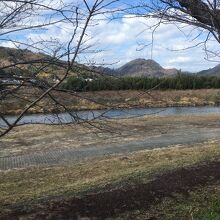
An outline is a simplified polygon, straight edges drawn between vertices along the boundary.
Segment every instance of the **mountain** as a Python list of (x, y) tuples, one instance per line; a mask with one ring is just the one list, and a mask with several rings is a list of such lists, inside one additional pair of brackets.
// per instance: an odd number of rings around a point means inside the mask
[[(0, 67), (10, 65), (16, 63), (20, 63), (18, 68), (14, 68), (14, 72), (21, 74), (27, 74), (31, 70), (35, 71), (36, 68), (40, 70), (38, 76), (48, 78), (54, 78), (58, 77), (59, 79), (63, 75), (65, 70), (59, 65), (48, 65), (48, 67), (41, 69), (45, 65), (40, 60), (48, 60), (49, 63), (53, 58), (44, 54), (40, 53), (35, 53), (29, 50), (16, 49), (3, 47), (0, 47)], [(148, 60), (144, 59), (135, 59), (116, 69), (107, 68), (100, 66), (87, 66), (80, 64), (75, 63), (76, 72), (74, 69), (73, 72), (73, 76), (75, 71), (76, 75), (80, 71), (81, 75), (90, 76), (88, 75), (94, 74), (99, 73), (107, 75), (122, 76), (133, 76), (131, 77), (140, 76), (147, 76), (160, 77), (176, 75), (178, 71), (177, 69), (166, 69), (161, 66), (153, 60), (149, 59)], [(21, 64), (27, 61), (33, 61), (38, 60), (40, 61), (34, 65), (28, 64)], [(67, 64), (65, 61), (58, 61), (64, 66)]]
[(177, 69), (165, 69), (158, 64), (158, 63), (153, 60), (149, 59), (148, 60), (144, 59), (136, 59), (129, 62), (117, 69), (113, 69), (101, 67), (96, 67), (96, 70), (101, 72), (102, 73), (107, 75), (124, 76), (133, 76), (131, 77), (147, 76), (160, 77), (176, 75), (178, 71)]
[(106, 67), (100, 66), (96, 67), (98, 66), (93, 66), (89, 68), (92, 70), (90, 71), (94, 71), (98, 73), (102, 73), (101, 74), (113, 76), (118, 74), (117, 71), (117, 70)]
[(177, 74), (178, 71), (175, 69), (165, 69), (158, 64), (158, 63), (153, 60), (137, 59), (136, 59), (129, 62), (118, 69), (117, 70), (118, 74), (122, 76), (149, 76), (160, 77)]
[[(58, 60), (51, 56), (47, 55), (43, 53), (38, 53), (25, 49), (20, 49), (4, 47), (0, 47), (0, 78), (10, 78), (14, 76), (32, 76), (36, 75), (40, 78), (49, 79), (55, 81), (58, 79), (63, 77), (66, 71), (67, 66), (67, 62), (63, 60)], [(69, 73), (70, 76), (81, 76), (86, 78), (91, 77), (91, 79), (94, 75), (97, 77), (100, 75), (92, 72), (93, 68), (91, 68), (82, 64), (75, 62), (72, 69)], [(97, 67), (96, 70), (98, 72), (104, 72), (107, 74), (111, 74), (115, 72), (109, 68)], [(5, 68), (2, 71), (1, 67), (5, 67), (10, 66), (9, 68)]]
[(3, 78), (11, 78), (17, 76), (35, 77), (37, 72), (37, 74), (38, 78), (45, 79), (56, 80), (56, 79), (61, 77), (65, 74), (65, 70), (62, 66), (66, 65), (66, 61), (60, 61), (62, 60), (56, 61), (58, 65), (56, 65), (54, 61), (55, 59), (51, 56), (42, 53), (38, 53), (25, 49), (20, 49), (4, 47), (0, 47), (0, 68), (3, 67), (8, 67), (6, 68), (0, 69), (0, 79)]
[(48, 58), (50, 57), (45, 55), (46, 54), (39, 53), (35, 53), (29, 50), (25, 49), (26, 50), (20, 49), (10, 48), (4, 47), (0, 47), (0, 64), (1, 68), (3, 66), (9, 65), (14, 63), (18, 63), (27, 61), (43, 59)]
[(218, 64), (218, 65), (213, 68), (212, 68), (198, 72), (197, 75), (202, 76), (220, 76), (220, 64)]

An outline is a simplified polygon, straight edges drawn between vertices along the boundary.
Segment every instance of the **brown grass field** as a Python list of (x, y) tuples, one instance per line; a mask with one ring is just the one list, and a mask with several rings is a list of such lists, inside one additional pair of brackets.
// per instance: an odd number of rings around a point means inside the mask
[[(220, 215), (220, 141), (211, 140), (204, 143), (169, 147), (101, 157), (85, 159), (81, 161), (54, 165), (35, 166), (19, 169), (13, 169), (5, 171), (0, 171), (0, 219), (106, 219), (165, 219), (181, 219), (186, 220), (191, 219), (218, 220)], [(198, 129), (202, 127), (213, 128), (219, 128), (219, 114), (195, 116), (165, 117), (153, 116), (136, 119), (106, 122), (105, 126), (112, 126), (115, 131), (121, 131), (121, 133), (110, 133), (106, 131), (100, 131), (93, 127), (85, 126), (55, 126), (31, 125), (17, 128), (0, 141), (0, 156), (32, 154), (36, 152), (46, 152), (52, 149), (66, 149), (97, 145), (101, 149), (102, 145), (115, 142), (122, 142), (139, 140), (142, 136), (158, 135), (165, 132), (174, 130), (180, 127), (189, 128), (195, 125)]]
[[(202, 89), (200, 90), (179, 90), (161, 91), (157, 90), (148, 92), (144, 91), (108, 91), (86, 92), (76, 92), (75, 95), (70, 95), (63, 93), (53, 93), (59, 102), (66, 106), (68, 110), (102, 109), (111, 108), (120, 108), (127, 107), (125, 108), (146, 107), (157, 107), (180, 106), (199, 106), (210, 105), (212, 106), (220, 104), (220, 89)], [(16, 114), (20, 113), (29, 102), (24, 100), (35, 100), (37, 93), (39, 96), (40, 92), (39, 91), (31, 90), (24, 90), (19, 92), (18, 96), (22, 96), (23, 100), (20, 100), (16, 97), (9, 97), (6, 101), (2, 102), (0, 107), (0, 111), (5, 114)], [(46, 98), (33, 108), (29, 110), (29, 113), (56, 112), (61, 112), (65, 110), (60, 107), (58, 107), (52, 103), (50, 99)]]

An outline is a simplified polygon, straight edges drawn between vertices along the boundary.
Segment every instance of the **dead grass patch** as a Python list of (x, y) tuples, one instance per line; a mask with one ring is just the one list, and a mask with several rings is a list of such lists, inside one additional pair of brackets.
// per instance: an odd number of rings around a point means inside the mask
[(151, 180), (157, 174), (158, 174), (181, 167), (190, 166), (208, 161), (215, 160), (220, 158), (220, 144), (216, 143), (209, 143), (190, 147), (174, 147), (166, 149), (150, 150), (125, 155), (113, 156), (101, 159), (97, 159), (89, 160), (74, 164), (70, 164), (63, 166), (41, 167), (33, 167), (28, 169), (4, 171), (0, 172), (0, 205), (21, 203), (38, 199), (60, 196), (80, 195), (91, 190), (102, 190), (107, 186), (111, 185), (113, 187), (123, 187), (128, 184), (145, 183)]

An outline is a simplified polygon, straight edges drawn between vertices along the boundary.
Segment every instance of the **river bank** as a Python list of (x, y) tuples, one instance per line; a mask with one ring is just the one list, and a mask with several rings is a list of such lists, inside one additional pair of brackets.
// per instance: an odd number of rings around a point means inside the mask
[(220, 151), (219, 143), (208, 144), (201, 145), (187, 146), (138, 152), (130, 154), (106, 157), (99, 159), (86, 160), (80, 163), (71, 163), (55, 166), (32, 167), (24, 169), (17, 169), (6, 171), (0, 171), (0, 219), (79, 219), (144, 219), (171, 220), (179, 218), (184, 220), (193, 219), (202, 219), (201, 216), (207, 216), (206, 220), (212, 219), (213, 214), (219, 217), (218, 206), (214, 205), (220, 198), (220, 178), (219, 171), (220, 165), (219, 161)]
[[(219, 160), (220, 156), (220, 113), (211, 114), (195, 115), (163, 116), (154, 115), (137, 118), (97, 121), (90, 124), (58, 125), (28, 125), (16, 128), (9, 134), (0, 139), (0, 155), (2, 160), (0, 174), (0, 219), (105, 219), (150, 219), (167, 220), (179, 218), (185, 220), (192, 219), (202, 219), (201, 216), (205, 216), (211, 220), (214, 214), (218, 217), (220, 194)], [(67, 152), (67, 157), (58, 155), (57, 160), (53, 161), (53, 157), (58, 152), (63, 153)], [(70, 160), (72, 154), (77, 160)], [(83, 158), (78, 154), (83, 151)], [(28, 156), (27, 160), (21, 159)], [(9, 167), (5, 166), (9, 161)], [(48, 152), (52, 154), (47, 157)]]
[(220, 113), (212, 113), (208, 114), (192, 115), (165, 116), (151, 115), (126, 119), (115, 119), (96, 121), (89, 123), (66, 125), (27, 125), (15, 128), (11, 133), (5, 136), (0, 139), (0, 157), (26, 155), (34, 153), (41, 153), (51, 151), (66, 151), (83, 150), (96, 149), (98, 153), (106, 152), (104, 149), (108, 150), (115, 146), (115, 149), (122, 149), (122, 151), (131, 148), (130, 150), (137, 150), (143, 147), (160, 147), (178, 144), (192, 144), (207, 141), (211, 139), (219, 139), (220, 135)]
[[(52, 96), (56, 97), (57, 101), (66, 107), (69, 111), (90, 110), (98, 110), (114, 108), (136, 108), (159, 107), (173, 107), (196, 106), (219, 106), (220, 102), (220, 89), (202, 89), (200, 90), (176, 90), (162, 91), (158, 90), (152, 91), (108, 91), (86, 92), (80, 92), (69, 94), (63, 93), (59, 93), (54, 92)], [(23, 109), (27, 106), (29, 102), (24, 100), (34, 100), (40, 93), (36, 91), (20, 91), (20, 94), (16, 94), (24, 98), (22, 101), (17, 98), (13, 97), (9, 97), (8, 99), (1, 103), (0, 110), (3, 114), (8, 115), (15, 115), (21, 113)], [(44, 113), (58, 113), (66, 111), (65, 109), (55, 104), (53, 104), (49, 98), (45, 98), (45, 99), (38, 103), (38, 105), (32, 108), (28, 112), (29, 114)]]

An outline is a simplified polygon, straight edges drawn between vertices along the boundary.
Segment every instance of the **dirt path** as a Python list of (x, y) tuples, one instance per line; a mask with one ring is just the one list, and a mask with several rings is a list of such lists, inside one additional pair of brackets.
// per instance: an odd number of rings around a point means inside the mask
[(108, 155), (125, 153), (137, 151), (146, 149), (150, 149), (166, 147), (173, 145), (189, 145), (197, 143), (201, 143), (206, 141), (215, 140), (220, 140), (220, 128), (209, 128), (187, 127), (179, 127), (174, 130), (172, 129), (160, 134), (156, 135), (146, 136), (139, 139), (132, 140), (125, 142), (121, 142), (109, 144), (104, 144), (101, 146), (97, 145), (84, 147), (75, 149), (55, 150), (51, 150), (46, 152), (34, 153), (19, 156), (5, 157), (0, 157), (0, 170), (6, 170), (16, 168), (24, 168), (29, 166), (42, 165), (48, 165), (61, 164), (70, 161), (76, 162), (83, 159), (99, 157)]
[(80, 198), (72, 198), (60, 201), (59, 199), (49, 202), (43, 202), (40, 204), (27, 208), (28, 207), (20, 209), (19, 207), (13, 209), (14, 211), (6, 216), (0, 216), (0, 219), (19, 219), (19, 217), (30, 216), (34, 219), (78, 219), (78, 217), (88, 217), (94, 219), (105, 219), (109, 217), (114, 217), (127, 211), (138, 210), (148, 210), (151, 205), (155, 202), (160, 203), (161, 200), (166, 197), (175, 197), (176, 193), (188, 196), (188, 192), (193, 190), (197, 187), (202, 187), (220, 181), (220, 161), (215, 161), (208, 164), (204, 164), (197, 167), (185, 168), (181, 168), (177, 170), (166, 173), (156, 177), (154, 180), (145, 184), (141, 184), (133, 186), (128, 186), (122, 189), (109, 190), (107, 187), (104, 192), (95, 193), (91, 193)]

